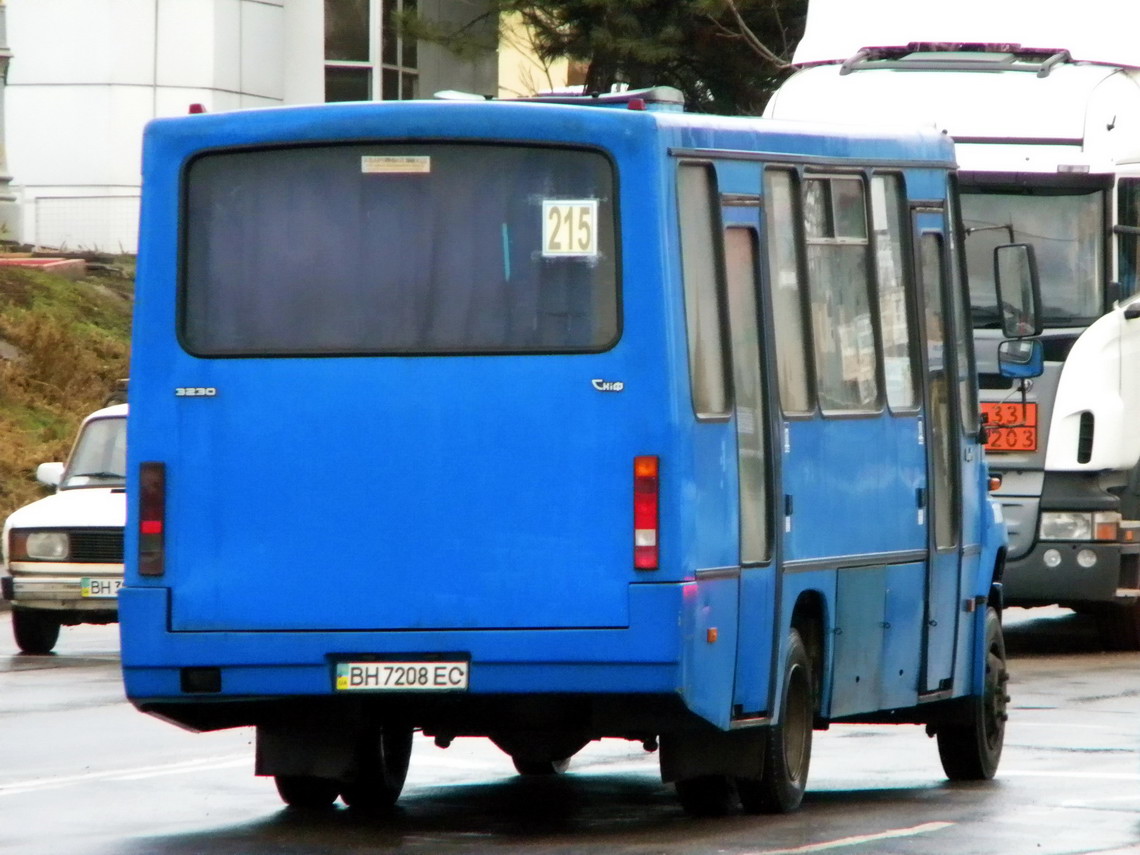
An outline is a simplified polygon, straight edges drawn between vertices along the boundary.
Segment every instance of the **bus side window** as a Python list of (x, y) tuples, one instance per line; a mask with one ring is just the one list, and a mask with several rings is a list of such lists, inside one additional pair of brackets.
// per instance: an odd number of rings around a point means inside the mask
[(740, 517), (740, 552), (742, 565), (760, 563), (769, 559), (770, 528), (767, 483), (766, 414), (764, 400), (757, 300), (757, 237), (753, 228), (732, 227), (725, 230), (726, 275), (732, 348), (732, 357), (737, 424)]
[(914, 316), (908, 306), (904, 238), (905, 219), (901, 177), (895, 174), (878, 174), (872, 177), (871, 189), (878, 295), (887, 402), (892, 411), (915, 409), (917, 404), (915, 391), (912, 322)]
[(795, 174), (792, 170), (769, 168), (764, 173), (765, 206), (767, 222), (767, 250), (776, 347), (776, 366), (779, 384), (779, 397), (785, 413), (809, 413), (813, 408), (809, 379), (811, 362), (808, 354), (801, 277), (801, 258), (796, 200), (797, 190)]
[[(1121, 289), (1121, 296), (1128, 296), (1140, 290), (1140, 231), (1125, 231), (1117, 234), (1118, 256), (1118, 279)], [(1118, 190), (1118, 224), (1129, 230), (1140, 229), (1140, 178), (1120, 179)]]
[(864, 184), (858, 177), (813, 177), (805, 180), (804, 213), (817, 387), (821, 408), (826, 412), (870, 412), (879, 408), (877, 360), (868, 268), (868, 241)]
[(693, 406), (698, 418), (725, 418), (728, 414), (728, 398), (723, 333), (725, 325), (721, 300), (721, 267), (718, 263), (719, 246), (718, 197), (715, 175), (709, 164), (685, 163), (680, 165), (677, 177), (681, 256)]
[(933, 439), (931, 453), (933, 461), (932, 483), (935, 531), (935, 544), (939, 549), (956, 545), (956, 504), (952, 418), (948, 375), (950, 366), (946, 364), (947, 321), (944, 302), (944, 250), (941, 233), (926, 232), (920, 236), (919, 253), (924, 303), (928, 382), (930, 399), (928, 415)]
[(951, 221), (948, 233), (951, 286), (949, 297), (953, 324), (953, 338), (955, 346), (960, 414), (963, 432), (971, 436), (976, 435), (979, 428), (980, 411), (977, 396), (973, 350), (972, 332), (967, 307), (968, 287), (964, 279), (964, 254), (959, 235), (964, 236), (961, 226), (961, 216), (957, 193), (957, 185), (952, 175), (948, 188), (951, 204), (949, 208)]

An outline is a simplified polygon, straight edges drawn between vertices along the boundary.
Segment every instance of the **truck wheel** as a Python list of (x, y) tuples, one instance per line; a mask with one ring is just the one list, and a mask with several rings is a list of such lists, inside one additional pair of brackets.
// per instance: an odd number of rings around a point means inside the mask
[(785, 665), (779, 724), (771, 726), (768, 730), (763, 769), (758, 779), (738, 779), (737, 784), (743, 809), (749, 813), (787, 813), (799, 808), (805, 791), (810, 763), (815, 704), (811, 661), (798, 630), (792, 629), (789, 635)]
[(1114, 603), (1100, 604), (1095, 613), (1098, 628), (1102, 643), (1108, 650), (1133, 651), (1140, 649), (1140, 601), (1125, 605)]
[(12, 624), (16, 644), (22, 652), (30, 654), (49, 654), (58, 640), (61, 625), (59, 620), (47, 611), (14, 608), (12, 612)]
[(340, 784), (340, 796), (347, 805), (355, 809), (367, 811), (378, 811), (388, 809), (396, 802), (403, 788), (410, 762), (414, 729), (409, 726), (397, 726), (385, 724), (377, 734), (372, 734), (360, 751), (358, 762), (360, 771), (355, 778)]
[(306, 775), (279, 775), (274, 777), (277, 790), (283, 802), (291, 807), (303, 809), (318, 809), (330, 807), (337, 798), (339, 787), (335, 780)]
[(970, 698), (968, 720), (957, 723), (940, 726), (937, 732), (937, 744), (942, 766), (948, 778), (953, 781), (974, 781), (991, 779), (996, 772), (1002, 752), (1009, 697), (1007, 693), (1008, 673), (1006, 666), (1005, 648), (1000, 620), (993, 607), (987, 609), (985, 620), (985, 640), (986, 648), (983, 696)]

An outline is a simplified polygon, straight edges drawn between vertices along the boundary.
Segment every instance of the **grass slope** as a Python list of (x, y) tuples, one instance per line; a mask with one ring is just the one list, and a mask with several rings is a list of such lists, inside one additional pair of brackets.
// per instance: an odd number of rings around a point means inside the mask
[(114, 269), (103, 270), (76, 281), (36, 271), (0, 266), (0, 392), (0, 520), (17, 508), (47, 493), (34, 479), (35, 468), (41, 462), (66, 459), (80, 419), (104, 403), (116, 380), (127, 376), (133, 280)]

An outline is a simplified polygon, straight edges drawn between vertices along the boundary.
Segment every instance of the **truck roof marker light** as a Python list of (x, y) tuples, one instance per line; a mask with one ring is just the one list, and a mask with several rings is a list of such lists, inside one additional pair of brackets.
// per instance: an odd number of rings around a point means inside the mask
[(657, 570), (659, 565), (659, 458), (655, 456), (639, 456), (634, 459), (634, 567), (639, 570)]
[(147, 461), (140, 464), (139, 475), (139, 506), (138, 572), (142, 576), (160, 576), (164, 574), (165, 509), (166, 500), (165, 464), (157, 461)]
[(645, 100), (643, 98), (633, 97), (635, 98), (630, 98), (627, 104), (627, 109), (634, 111), (644, 111), (647, 109)]

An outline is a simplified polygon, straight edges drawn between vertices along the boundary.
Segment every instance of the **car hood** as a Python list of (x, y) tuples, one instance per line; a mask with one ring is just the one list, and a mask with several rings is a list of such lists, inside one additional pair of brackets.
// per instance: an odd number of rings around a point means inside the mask
[(124, 490), (94, 487), (63, 490), (25, 506), (12, 513), (5, 524), (5, 531), (11, 528), (44, 527), (103, 527), (124, 526), (126, 507)]

